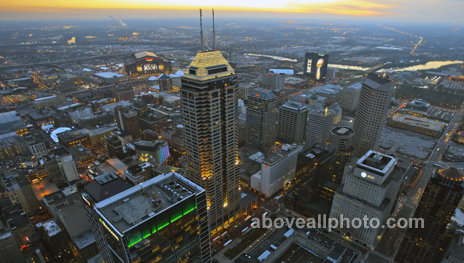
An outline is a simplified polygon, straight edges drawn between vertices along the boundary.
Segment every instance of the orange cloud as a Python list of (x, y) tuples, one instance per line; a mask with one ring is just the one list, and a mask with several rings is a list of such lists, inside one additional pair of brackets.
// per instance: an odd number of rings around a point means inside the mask
[(236, 0), (227, 2), (219, 3), (215, 0), (202, 0), (195, 2), (184, 0), (172, 0), (163, 2), (150, 0), (136, 0), (132, 1), (122, 0), (97, 0), (67, 1), (22, 0), (18, 2), (10, 1), (3, 1), (0, 5), (0, 9), (2, 13), (53, 13), (57, 14), (74, 13), (83, 13), (87, 10), (97, 11), (104, 10), (159, 11), (165, 10), (174, 11), (183, 11), (196, 10), (199, 8), (215, 8), (224, 12), (237, 11), (283, 13), (316, 14), (325, 14), (355, 16), (369, 16), (390, 15), (395, 14), (390, 11), (394, 9), (396, 5), (379, 2), (381, 0), (294, 0), (286, 2), (281, 0), (277, 1), (269, 0)]

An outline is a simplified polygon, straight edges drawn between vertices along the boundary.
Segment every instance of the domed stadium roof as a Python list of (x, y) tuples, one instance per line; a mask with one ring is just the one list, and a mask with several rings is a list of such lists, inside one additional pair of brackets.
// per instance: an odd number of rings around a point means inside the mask
[(464, 176), (462, 172), (457, 169), (453, 167), (448, 167), (450, 168), (443, 168), (438, 171), (438, 174), (442, 176), (444, 178), (449, 179), (455, 181), (462, 181), (464, 180)]

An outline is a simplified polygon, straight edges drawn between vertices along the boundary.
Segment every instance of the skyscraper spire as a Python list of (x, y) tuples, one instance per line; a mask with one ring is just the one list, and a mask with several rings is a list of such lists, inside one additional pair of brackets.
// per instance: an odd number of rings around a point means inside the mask
[(202, 22), (202, 9), (200, 9), (200, 27), (201, 43), (201, 52), (204, 52), (204, 42), (203, 37)]
[(214, 19), (214, 9), (212, 9), (213, 26), (213, 50), (216, 50), (216, 38), (215, 34)]

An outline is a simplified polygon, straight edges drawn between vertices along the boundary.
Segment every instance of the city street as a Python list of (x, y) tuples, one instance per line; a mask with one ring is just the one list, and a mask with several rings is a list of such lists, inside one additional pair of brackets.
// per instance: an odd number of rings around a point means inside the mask
[[(394, 218), (397, 220), (400, 218), (405, 218), (407, 219), (413, 217), (423, 192), (431, 176), (438, 170), (432, 166), (441, 160), (442, 155), (445, 151), (450, 140), (460, 123), (464, 113), (463, 105), (456, 113), (452, 120), (450, 122), (447, 129), (443, 134), (433, 151), (428, 160), (424, 162), (424, 166), (422, 168), (422, 172), (416, 183), (412, 187), (404, 200), (399, 202), (397, 206)], [(391, 260), (393, 259), (402, 240), (407, 231), (407, 227), (403, 229), (396, 227), (392, 229), (387, 229), (377, 247), (376, 250)], [(464, 168), (464, 164), (460, 164), (457, 168), (462, 167)]]

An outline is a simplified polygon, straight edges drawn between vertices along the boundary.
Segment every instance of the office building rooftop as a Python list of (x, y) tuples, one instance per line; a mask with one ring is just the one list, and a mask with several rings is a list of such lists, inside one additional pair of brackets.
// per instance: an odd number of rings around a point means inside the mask
[(212, 79), (219, 77), (229, 76), (234, 73), (234, 70), (227, 61), (222, 55), (219, 51), (210, 51), (206, 52), (202, 52), (197, 54), (194, 59), (189, 66), (187, 70), (184, 74), (184, 78), (199, 80), (203, 80)]
[(289, 100), (284, 104), (282, 105), (283, 107), (295, 110), (301, 110), (307, 108), (305, 107), (307, 106), (302, 103), (295, 101)]
[(277, 163), (281, 160), (285, 158), (294, 150), (298, 148), (298, 146), (297, 144), (287, 145), (287, 144), (282, 146), (281, 150), (275, 153), (268, 156), (262, 160), (262, 163), (270, 165), (273, 165)]
[(113, 173), (108, 173), (96, 177), (91, 183), (85, 186), (86, 192), (97, 202), (99, 202), (115, 195), (134, 186), (126, 182)]
[(248, 96), (251, 97), (259, 98), (260, 99), (267, 100), (271, 99), (276, 98), (276, 97), (272, 91), (260, 88), (256, 88), (252, 90)]
[(156, 177), (111, 197), (103, 201), (96, 204), (97, 211), (108, 220), (122, 233), (150, 218), (151, 218), (177, 203), (191, 196), (204, 190), (178, 174), (174, 173), (160, 175)]
[(364, 81), (363, 84), (371, 88), (376, 89), (385, 84), (392, 82), (389, 78), (384, 78), (370, 72)]
[(31, 225), (29, 218), (23, 210), (20, 204), (16, 204), (8, 207), (2, 208), (2, 212), (5, 218), (8, 225), (12, 228), (21, 229), (29, 225)]
[(54, 219), (53, 219), (46, 221), (42, 223), (42, 225), (48, 236), (51, 237), (55, 235), (56, 235), (61, 232), (61, 228), (57, 225)]
[[(94, 234), (92, 233), (90, 229), (86, 231), (77, 236), (73, 237), (72, 238), (72, 239), (78, 248), (81, 250), (86, 247), (90, 245), (95, 242), (96, 242)], [(85, 220), (87, 220), (86, 218)]]
[(373, 151), (374, 150), (370, 150), (357, 161), (357, 166), (368, 170), (374, 172), (379, 175), (383, 176), (387, 174), (397, 163), (398, 159), (392, 156)]

